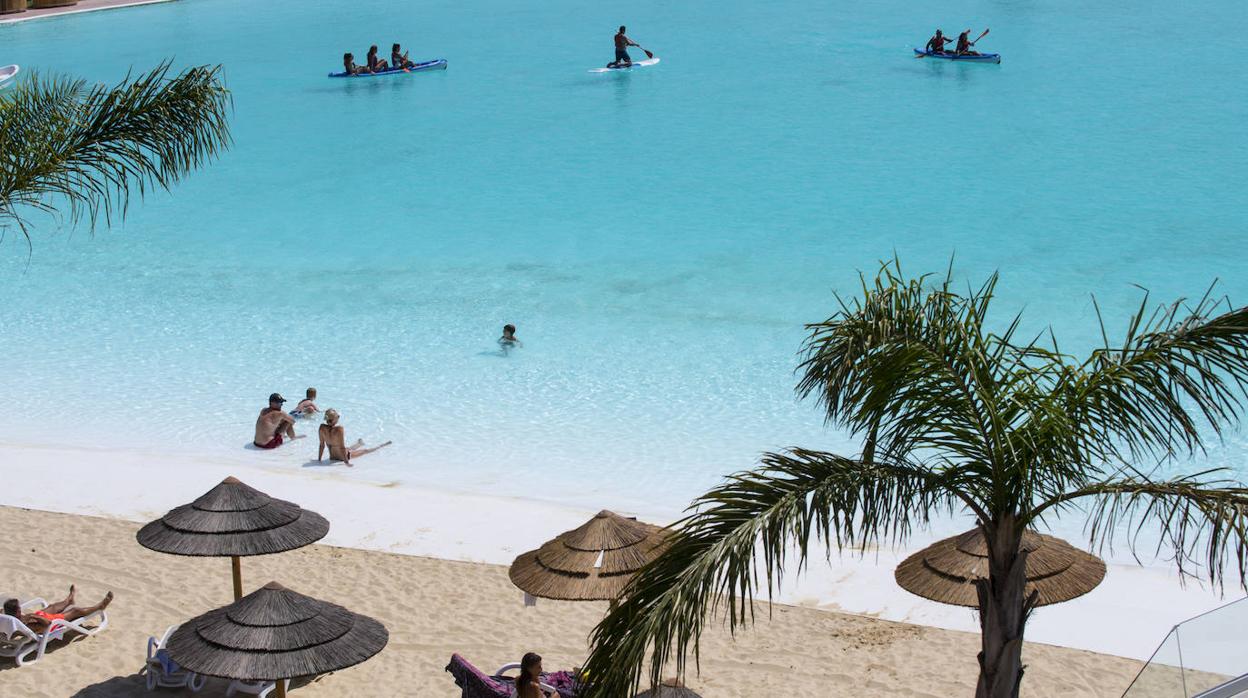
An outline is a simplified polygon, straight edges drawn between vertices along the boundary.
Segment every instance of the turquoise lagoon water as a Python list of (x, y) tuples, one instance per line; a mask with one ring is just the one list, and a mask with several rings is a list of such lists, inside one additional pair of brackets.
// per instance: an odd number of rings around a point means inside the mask
[[(11, 233), (0, 246), (0, 382), (7, 442), (123, 447), (217, 455), (295, 468), (313, 456), (308, 441), (279, 456), (244, 451), (255, 413), (269, 392), (319, 387), (322, 405), (340, 408), (350, 435), (397, 445), (362, 462), (354, 477), (668, 512), (767, 449), (798, 445), (856, 451), (847, 436), (826, 430), (814, 405), (795, 401), (793, 372), (804, 324), (834, 311), (833, 291), (854, 292), (858, 273), (897, 253), (911, 272), (953, 270), (970, 283), (1001, 270), (1000, 316), (1024, 309), (1030, 330), (1052, 326), (1069, 349), (1087, 349), (1099, 339), (1089, 295), (1095, 293), (1111, 320), (1124, 320), (1146, 286), (1161, 300), (1200, 294), (1217, 277), (1220, 291), (1244, 302), (1248, 84), (1241, 74), (1248, 5), (1230, 0), (1165, 1), (746, 2), (508, 3), (494, 0), (336, 3), (183, 0), (163, 5), (0, 27), (0, 62), (108, 82), (172, 56), (177, 65), (222, 63), (235, 101), (235, 148), (168, 194), (150, 195), (123, 224), (91, 235), (40, 218), (31, 252)], [(447, 57), (445, 73), (349, 82), (325, 79), (343, 54), (398, 40), (418, 58)], [(1005, 54), (1001, 66), (961, 65), (910, 57), (937, 25), (951, 31), (993, 28), (980, 47)], [(627, 74), (588, 74), (611, 57), (610, 35), (622, 21), (663, 63)], [(1238, 432), (1201, 462), (1242, 466), (1248, 445)], [(501, 357), (494, 342), (504, 322), (516, 323), (525, 347)]]

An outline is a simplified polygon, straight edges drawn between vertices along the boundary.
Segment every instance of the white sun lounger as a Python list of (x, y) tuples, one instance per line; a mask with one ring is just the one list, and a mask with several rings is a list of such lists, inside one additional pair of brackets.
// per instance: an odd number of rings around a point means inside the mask
[(258, 696), (260, 698), (266, 698), (276, 689), (276, 682), (272, 681), (256, 681), (252, 682), (235, 680), (231, 682), (226, 693), (227, 696), (232, 696), (236, 693), (245, 693)]
[[(44, 656), (48, 642), (55, 640), (62, 640), (67, 632), (74, 632), (87, 636), (96, 635), (107, 627), (108, 621), (106, 612), (102, 610), (74, 621), (54, 620), (46, 633), (40, 634), (27, 627), (20, 619), (0, 613), (0, 657), (12, 657), (18, 666), (34, 663)], [(34, 598), (22, 604), (22, 612), (27, 613), (47, 607), (47, 602), (39, 598)], [(98, 620), (96, 627), (86, 627), (91, 620)], [(33, 653), (34, 659), (28, 659)]]
[(147, 644), (147, 656), (144, 670), (147, 688), (150, 692), (158, 687), (180, 688), (185, 687), (194, 692), (200, 691), (206, 683), (207, 677), (179, 668), (167, 655), (166, 647), (169, 639), (178, 626), (174, 625), (169, 627), (161, 638), (149, 637)]

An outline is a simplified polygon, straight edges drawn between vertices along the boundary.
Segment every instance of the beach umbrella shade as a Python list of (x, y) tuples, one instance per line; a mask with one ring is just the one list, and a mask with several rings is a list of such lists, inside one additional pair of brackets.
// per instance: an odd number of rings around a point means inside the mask
[(218, 485), (189, 504), (177, 507), (160, 518), (143, 526), (136, 535), (139, 544), (155, 551), (178, 555), (231, 558), (235, 600), (242, 598), (240, 557), (278, 553), (302, 547), (324, 538), (330, 527), (325, 517), (290, 502), (273, 498), (245, 484), (233, 477), (228, 477)]
[[(905, 559), (895, 570), (895, 579), (900, 586), (914, 594), (946, 604), (977, 608), (979, 604), (974, 581), (988, 576), (987, 548), (981, 530), (977, 528), (959, 535), (938, 541)], [(1074, 547), (1062, 540), (1048, 535), (1028, 531), (1023, 534), (1021, 549), (1027, 551), (1025, 574), (1027, 579), (1025, 593), (1038, 592), (1037, 606), (1050, 605), (1070, 600), (1087, 593), (1100, 584), (1106, 573), (1105, 563), (1095, 556)]]
[(636, 572), (660, 553), (664, 547), (666, 529), (603, 510), (581, 527), (561, 534), (536, 550), (527, 552), (516, 558), (508, 572), (513, 584), (531, 596), (559, 600), (616, 600)]
[(168, 650), (171, 659), (184, 669), (204, 675), (243, 681), (276, 681), (278, 696), (285, 696), (285, 680), (328, 673), (359, 664), (381, 651), (388, 642), (388, 631), (380, 621), (351, 612), (340, 606), (294, 592), (275, 582), (271, 582), (229, 605), (208, 612), (183, 623), (169, 639)]

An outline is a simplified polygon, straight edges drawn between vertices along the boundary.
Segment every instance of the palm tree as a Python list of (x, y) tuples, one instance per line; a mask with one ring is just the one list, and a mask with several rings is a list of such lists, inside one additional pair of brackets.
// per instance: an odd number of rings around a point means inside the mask
[(168, 62), (147, 73), (126, 79), (114, 87), (88, 86), (84, 81), (33, 77), (0, 94), (0, 233), (14, 225), (30, 243), (28, 215), (33, 212), (66, 213), (73, 223), (85, 214), (93, 225), (100, 216), (108, 223), (116, 212), (123, 217), (133, 188), (141, 195), (150, 187), (169, 188), (184, 175), (208, 161), (229, 145), (229, 95), (219, 78), (220, 67), (192, 67), (171, 77)]
[(865, 438), (858, 458), (800, 449), (765, 454), (759, 468), (734, 475), (695, 501), (673, 529), (670, 548), (634, 577), (621, 602), (594, 630), (587, 667), (592, 698), (619, 698), (636, 690), (649, 654), (649, 679), (657, 682), (671, 657), (682, 675), (709, 616), (724, 615), (732, 631), (753, 620), (755, 595), (771, 595), (789, 566), (806, 566), (812, 546), (860, 548), (887, 539), (899, 544), (934, 516), (970, 511), (987, 542), (990, 575), (977, 583), (982, 644), (976, 697), (1014, 698), (1020, 689), (1023, 630), (1037, 598), (1025, 594), (1023, 532), (1055, 514), (1087, 516), (1091, 546), (1109, 543), (1119, 523), (1133, 532), (1156, 527), (1184, 575), (1203, 562), (1208, 579), (1220, 585), (1231, 553), (1242, 585), (1248, 560), (1248, 489), (1215, 470), (1171, 478), (1155, 478), (1130, 464), (1201, 452), (1206, 424), (1217, 435), (1237, 420), (1248, 382), (1248, 311), (1204, 298), (1192, 308), (1177, 303), (1149, 315), (1146, 297), (1119, 345), (1106, 343), (1081, 362), (1061, 352), (1052, 336), (1018, 342), (1019, 317), (997, 335), (986, 328), (997, 276), (960, 296), (947, 275), (942, 282), (905, 278), (895, 260), (863, 287), (863, 297), (845, 302), (829, 320), (809, 326), (797, 393), (815, 397), (831, 423)]

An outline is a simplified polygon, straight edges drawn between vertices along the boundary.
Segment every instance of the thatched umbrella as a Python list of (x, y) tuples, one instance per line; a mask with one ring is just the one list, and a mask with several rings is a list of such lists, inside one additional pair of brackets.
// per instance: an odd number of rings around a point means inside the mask
[(232, 477), (228, 477), (218, 485), (189, 504), (177, 507), (159, 519), (141, 527), (136, 540), (145, 547), (160, 552), (188, 556), (231, 557), (235, 600), (242, 598), (240, 557), (278, 553), (302, 547), (323, 538), (328, 531), (329, 523), (322, 515), (301, 508), (293, 503), (272, 498)]
[[(898, 584), (912, 593), (942, 603), (977, 608), (979, 604), (974, 580), (988, 577), (987, 548), (980, 529), (976, 529), (939, 541), (907, 558), (896, 568), (895, 577)], [(1061, 539), (1027, 530), (1023, 536), (1021, 549), (1027, 551), (1025, 574), (1027, 579), (1025, 593), (1038, 592), (1037, 606), (1059, 603), (1086, 594), (1100, 584), (1106, 573), (1105, 563), (1097, 557), (1073, 547)]]
[(615, 601), (636, 572), (663, 550), (666, 529), (603, 510), (579, 528), (561, 534), (536, 550), (524, 553), (515, 559), (509, 570), (510, 580), (519, 588), (532, 596), (558, 600), (604, 600)]
[(183, 668), (199, 674), (243, 681), (276, 681), (278, 697), (285, 696), (285, 679), (328, 673), (359, 664), (381, 651), (388, 642), (388, 631), (379, 621), (357, 614), (337, 605), (312, 598), (287, 589), (274, 581), (227, 606), (206, 613), (182, 624), (170, 638), (168, 646), (170, 657)]

